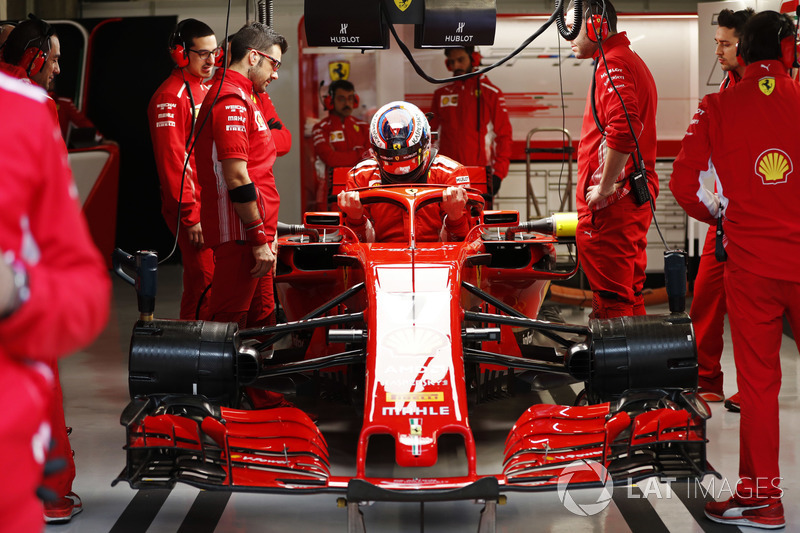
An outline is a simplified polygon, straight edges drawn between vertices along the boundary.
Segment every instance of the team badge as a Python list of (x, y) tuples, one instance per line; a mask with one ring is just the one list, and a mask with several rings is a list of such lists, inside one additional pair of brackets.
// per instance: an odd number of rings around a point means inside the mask
[(397, 8), (402, 12), (404, 12), (411, 4), (413, 0), (394, 0), (394, 2)]
[(758, 80), (758, 86), (762, 93), (768, 96), (772, 93), (775, 87), (775, 77), (764, 77)]
[(414, 436), (414, 435), (418, 436), (422, 435), (422, 420), (419, 418), (409, 418), (410, 431), (410, 435)]
[(763, 184), (768, 185), (784, 183), (788, 182), (788, 176), (793, 170), (793, 163), (787, 154), (781, 150), (777, 149), (769, 149), (762, 153), (757, 159), (755, 165), (755, 173), (760, 176)]
[(440, 101), (440, 106), (443, 107), (458, 106), (458, 95), (442, 95)]
[(346, 80), (349, 78), (350, 70), (350, 61), (336, 61), (329, 63), (329, 73), (331, 81)]

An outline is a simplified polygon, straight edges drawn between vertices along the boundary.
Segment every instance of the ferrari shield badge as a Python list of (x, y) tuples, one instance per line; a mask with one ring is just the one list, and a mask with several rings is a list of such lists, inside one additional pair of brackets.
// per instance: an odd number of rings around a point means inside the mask
[(406, 10), (411, 4), (413, 0), (394, 0), (394, 2), (397, 8), (402, 12), (406, 11)]
[(775, 85), (775, 77), (762, 77), (758, 82), (758, 86), (762, 93), (768, 96), (773, 92)]
[(350, 68), (350, 61), (336, 61), (329, 63), (329, 74), (332, 81), (342, 80), (346, 80), (349, 78)]

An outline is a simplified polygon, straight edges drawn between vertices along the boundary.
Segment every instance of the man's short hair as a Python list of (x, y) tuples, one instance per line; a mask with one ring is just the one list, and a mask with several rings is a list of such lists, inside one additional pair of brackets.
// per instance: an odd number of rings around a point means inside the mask
[(355, 92), (354, 84), (348, 80), (341, 79), (332, 82), (329, 87), (328, 91), (330, 96), (333, 98), (337, 90), (342, 90), (350, 92), (350, 91)]
[(269, 48), (276, 45), (280, 48), (282, 54), (284, 54), (288, 48), (288, 44), (285, 38), (273, 30), (270, 26), (257, 22), (252, 22), (242, 27), (234, 36), (231, 42), (230, 51), (232, 64), (241, 60), (247, 55), (249, 49), (254, 49), (266, 53)]
[(608, 0), (586, 0), (584, 11), (584, 25), (589, 17), (595, 15), (601, 15), (606, 19), (610, 33), (617, 33), (617, 13), (612, 3)]
[(725, 9), (720, 12), (717, 21), (719, 26), (725, 27), (734, 30), (734, 35), (738, 38), (740, 38), (744, 27), (749, 18), (755, 14), (755, 11), (751, 8), (747, 8), (742, 10), (734, 11), (729, 9)]
[(56, 35), (54, 29), (43, 20), (36, 18), (31, 18), (18, 24), (9, 35), (2, 49), (2, 60), (10, 64), (19, 66), (27, 49), (34, 48), (39, 48), (45, 53), (49, 52), (51, 46), (49, 37)]
[(446, 57), (449, 57), (450, 52), (460, 50), (464, 50), (471, 58), (475, 50), (475, 46), (465, 46), (463, 47), (453, 47), (445, 48), (444, 53)]
[(179, 22), (170, 37), (169, 47), (173, 48), (179, 45), (188, 50), (194, 45), (194, 39), (215, 35), (211, 27), (203, 22), (193, 18), (189, 18)]
[(790, 17), (784, 14), (780, 14), (774, 11), (765, 11), (754, 15), (748, 20), (743, 29), (739, 45), (740, 53), (747, 64), (765, 60), (778, 60), (782, 57), (781, 42), (786, 37), (794, 38), (795, 32), (795, 26)]

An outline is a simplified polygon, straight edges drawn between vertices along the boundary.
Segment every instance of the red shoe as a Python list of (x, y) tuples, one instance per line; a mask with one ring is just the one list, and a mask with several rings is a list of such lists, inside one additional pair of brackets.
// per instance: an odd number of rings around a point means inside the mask
[(739, 413), (740, 411), (740, 397), (738, 392), (732, 396), (725, 400), (724, 405), (728, 410), (732, 412)]
[(44, 521), (49, 524), (64, 523), (70, 521), (74, 516), (82, 511), (82, 501), (75, 492), (70, 492), (65, 496), (50, 502), (44, 502)]
[(705, 505), (705, 516), (713, 521), (724, 524), (746, 526), (767, 529), (779, 529), (785, 527), (784, 511), (780, 499), (768, 500), (761, 504), (739, 504), (734, 496), (724, 502), (710, 502)]
[(722, 402), (724, 399), (724, 393), (701, 388), (698, 388), (698, 395), (702, 398), (707, 402)]

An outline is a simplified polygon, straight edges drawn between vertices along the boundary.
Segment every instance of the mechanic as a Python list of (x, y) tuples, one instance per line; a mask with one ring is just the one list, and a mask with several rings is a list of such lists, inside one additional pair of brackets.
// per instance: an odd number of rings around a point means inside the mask
[[(52, 87), (54, 79), (60, 72), (60, 41), (53, 28), (45, 21), (31, 14), (28, 19), (18, 24), (8, 36), (2, 48), (3, 58), (8, 63), (0, 63), (0, 70), (29, 84), (36, 85), (46, 90)], [(72, 490), (76, 472), (73, 452), (69, 440), (69, 431), (66, 425), (57, 359), (53, 358), (48, 361), (53, 375), (50, 421), (53, 442), (50, 457), (63, 459), (66, 464), (64, 468), (47, 477), (45, 486), (54, 496), (53, 500), (45, 502), (44, 517), (46, 522), (65, 522), (82, 510), (82, 501)], [(46, 95), (45, 101), (54, 120), (58, 122), (57, 106), (52, 98)]]
[(418, 242), (435, 242), (441, 240), (463, 240), (471, 226), (465, 210), (467, 195), (465, 188), (469, 186), (469, 178), (465, 168), (450, 158), (436, 154), (430, 143), (430, 129), (424, 114), (413, 104), (397, 101), (385, 105), (374, 114), (369, 128), (372, 158), (361, 162), (350, 171), (345, 191), (340, 192), (337, 199), (340, 209), (346, 216), (346, 225), (354, 230), (360, 240), (375, 240), (379, 242), (397, 242), (408, 240), (408, 212), (396, 206), (384, 203), (380, 204), (362, 205), (358, 191), (350, 189), (382, 185), (411, 184), (439, 184), (450, 185), (443, 193), (442, 203), (429, 205), (417, 212), (415, 222)]
[(162, 214), (173, 235), (177, 235), (183, 266), (183, 289), (179, 315), (181, 319), (205, 318), (208, 299), (204, 300), (202, 306), (198, 308), (204, 291), (211, 281), (214, 269), (213, 251), (205, 245), (200, 212), (200, 189), (196, 178), (195, 151), (190, 155), (188, 165), (186, 159), (196, 132), (196, 119), (209, 88), (203, 81), (212, 75), (215, 64), (222, 53), (212, 29), (201, 21), (191, 18), (180, 21), (169, 39), (168, 47), (175, 67), (151, 98), (148, 108), (148, 118), (156, 165), (161, 186)]
[(317, 177), (314, 194), (315, 204), (310, 210), (326, 210), (328, 206), (328, 195), (331, 188), (331, 180), (334, 167), (352, 167), (360, 161), (369, 157), (369, 141), (368, 124), (351, 115), (358, 104), (358, 98), (353, 84), (344, 78), (331, 82), (323, 105), (329, 112), (328, 116), (315, 124), (312, 133), (316, 159), (315, 165)]
[(75, 471), (66, 431), (57, 372), (57, 358), (75, 351), (91, 342), (106, 324), (110, 301), (110, 283), (104, 262), (94, 246), (78, 204), (64, 145), (58, 132), (44, 90), (0, 73), (0, 113), (6, 119), (0, 131), (0, 163), (3, 169), (0, 179), (4, 193), (0, 199), (0, 385), (0, 470), (7, 482), (0, 484), (0, 513), (3, 531), (42, 531), (43, 508), (35, 493), (42, 482), (44, 463), (52, 437), (56, 441), (49, 458), (64, 458), (68, 466), (46, 480), (52, 500), (45, 505), (44, 517), (47, 522), (65, 522), (83, 509), (80, 498), (70, 490)]
[(256, 93), (265, 91), (268, 84), (278, 77), (277, 71), (287, 47), (286, 40), (264, 24), (254, 22), (241, 28), (232, 39), (230, 49), (230, 64), (224, 76), (218, 74), (202, 108), (199, 121), (210, 115), (197, 140), (197, 163), (203, 209), (201, 213), (207, 245), (214, 249), (215, 271), (209, 297), (209, 316), (212, 320), (237, 323), (242, 327), (257, 327), (269, 325), (273, 319), (274, 303), (272, 281), (275, 264), (275, 239), (279, 200), (272, 167), (276, 157), (276, 148), (266, 121), (260, 109)]
[[(796, 279), (800, 266), (800, 222), (796, 216), (800, 186), (791, 171), (800, 160), (800, 148), (796, 140), (800, 134), (800, 87), (787, 75), (795, 56), (795, 28), (789, 16), (767, 11), (753, 15), (744, 27), (739, 45), (740, 54), (747, 65), (743, 78), (733, 87), (704, 97), (685, 135), (680, 152), (674, 163), (670, 187), (680, 205), (693, 217), (713, 225), (721, 210), (728, 259), (723, 274), (741, 405), (739, 480), (733, 497), (724, 502), (708, 502), (704, 514), (715, 522), (766, 528), (784, 527), (779, 464), (779, 411), (778, 396), (781, 385), (780, 352), (784, 315), (795, 332), (800, 332), (800, 282)], [(703, 187), (701, 174), (709, 169), (709, 159), (716, 170), (718, 182), (715, 196)]]
[[(438, 144), (439, 152), (465, 165), (486, 167), (492, 194), (496, 195), (509, 170), (512, 140), (512, 130), (503, 92), (485, 76), (475, 76), (468, 79), (455, 81), (437, 89), (433, 94), (431, 128), (439, 131)], [(478, 70), (481, 55), (471, 46), (464, 48), (458, 47), (445, 49), (447, 69), (457, 76)]]
[[(59, 60), (61, 55), (60, 48), (60, 41), (52, 26), (34, 15), (30, 14), (28, 19), (21, 22), (9, 33), (2, 47), (2, 57), (0, 61), (0, 71), (12, 77), (21, 79), (37, 85), (47, 90), (51, 87), (53, 80), (60, 72)], [(57, 122), (58, 114), (56, 103), (52, 98), (48, 98), (47, 104)]]
[[(698, 384), (700, 396), (710, 402), (720, 402), (724, 400), (727, 408), (735, 412), (739, 411), (739, 397), (738, 393), (725, 400), (723, 390), (723, 375), (720, 363), (723, 349), (724, 318), (726, 313), (723, 278), (725, 263), (715, 258), (717, 223), (710, 225), (707, 233), (694, 284), (693, 296), (690, 311), (697, 341), (698, 363)], [(720, 90), (732, 87), (741, 79), (745, 71), (745, 66), (738, 61), (737, 52), (740, 35), (745, 23), (754, 13), (754, 9), (749, 8), (737, 11), (725, 9), (718, 14), (718, 27), (715, 33), (716, 53), (721, 67), (726, 76), (720, 86)]]
[[(654, 170), (656, 153), (656, 88), (652, 75), (640, 57), (632, 51), (625, 32), (617, 33), (617, 14), (611, 2), (602, 0), (589, 0), (585, 5), (584, 22), (571, 46), (577, 59), (594, 59), (596, 68), (585, 108), (578, 152), (578, 170), (577, 205), (579, 216), (576, 239), (583, 269), (593, 293), (593, 317), (598, 319), (645, 314), (642, 292), (645, 279), (647, 233), (652, 217), (651, 207), (645, 196), (649, 192), (653, 205), (658, 192), (657, 176)], [(646, 173), (646, 180), (640, 173), (636, 181), (641, 187), (632, 190), (637, 170), (643, 163)]]

